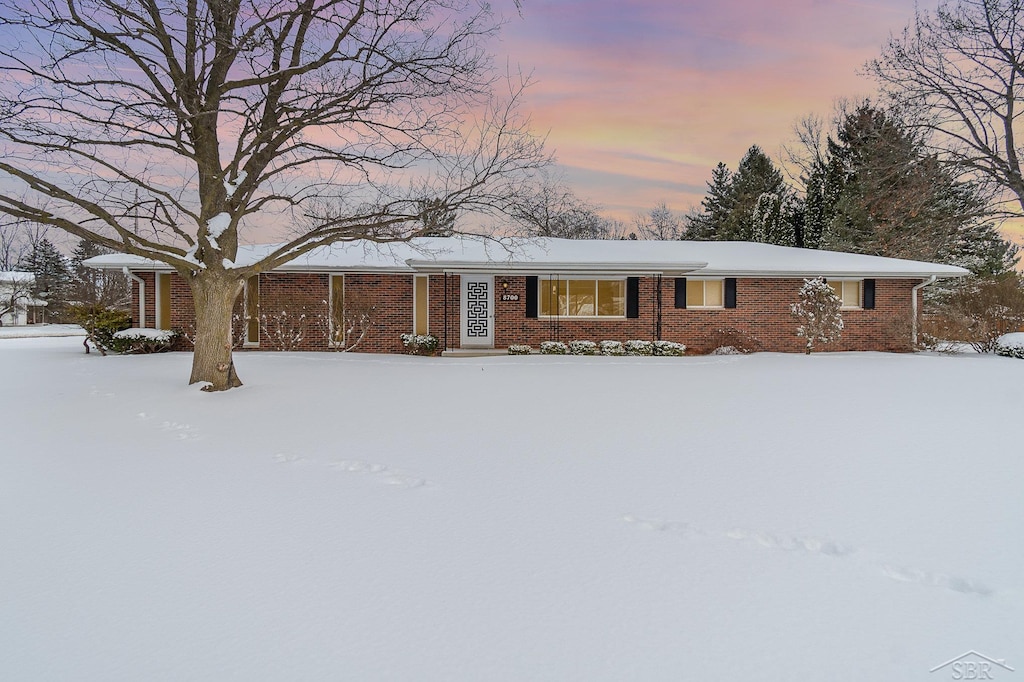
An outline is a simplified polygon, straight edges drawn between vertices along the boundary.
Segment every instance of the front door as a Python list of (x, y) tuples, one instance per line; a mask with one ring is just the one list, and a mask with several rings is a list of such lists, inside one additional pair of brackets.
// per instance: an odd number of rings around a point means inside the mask
[(461, 347), (492, 348), (494, 343), (493, 276), (477, 275), (462, 275), (461, 280)]

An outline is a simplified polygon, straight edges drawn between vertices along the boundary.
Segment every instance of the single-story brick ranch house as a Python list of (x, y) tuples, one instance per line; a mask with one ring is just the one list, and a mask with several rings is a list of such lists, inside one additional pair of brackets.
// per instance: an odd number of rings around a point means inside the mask
[[(742, 242), (526, 239), (508, 240), (456, 237), (419, 239), (382, 246), (359, 241), (320, 248), (249, 280), (237, 305), (236, 332), (243, 348), (280, 349), (282, 334), (289, 335), (289, 349), (329, 350), (354, 341), (353, 328), (359, 325), (362, 338), (355, 351), (402, 353), (401, 334), (433, 334), (447, 353), (500, 351), (512, 344), (539, 346), (542, 341), (660, 339), (684, 343), (692, 352), (708, 352), (729, 339), (742, 338), (765, 351), (801, 352), (805, 343), (797, 337), (790, 309), (805, 278), (824, 277), (843, 300), (844, 333), (828, 350), (909, 350), (915, 332), (920, 290), (938, 278), (965, 276), (963, 268), (924, 262)], [(134, 256), (115, 254), (89, 259), (89, 266), (126, 271), (133, 279), (133, 321), (136, 326), (183, 330), (186, 338), (194, 327), (190, 289), (167, 265)], [(240, 247), (236, 263), (253, 262), (272, 245)]]

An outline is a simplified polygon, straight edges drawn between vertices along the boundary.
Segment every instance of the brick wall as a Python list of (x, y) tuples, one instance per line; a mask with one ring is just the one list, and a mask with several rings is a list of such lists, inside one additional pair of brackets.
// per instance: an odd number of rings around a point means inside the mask
[[(737, 307), (733, 309), (674, 309), (674, 278), (664, 276), (661, 280), (661, 339), (683, 343), (694, 352), (708, 352), (730, 336), (746, 336), (764, 351), (801, 352), (806, 342), (795, 335), (796, 324), (790, 313), (790, 305), (796, 301), (804, 279), (759, 279), (741, 278), (737, 280)], [(497, 277), (496, 286), (500, 293), (502, 281), (510, 284), (506, 292), (519, 295), (519, 301), (496, 301), (496, 347), (505, 347), (513, 343), (524, 343), (537, 347), (542, 341), (603, 340), (655, 339), (658, 322), (656, 300), (657, 278), (641, 278), (639, 284), (639, 317), (634, 319), (529, 319), (525, 317), (525, 277)], [(910, 343), (910, 299), (915, 280), (876, 280), (876, 307), (872, 310), (843, 310), (845, 328), (840, 342), (817, 346), (823, 350), (861, 350), (906, 351)]]
[[(737, 279), (737, 307), (733, 309), (674, 309), (674, 277), (661, 278), (661, 339), (684, 343), (692, 352), (707, 352), (737, 333), (765, 351), (801, 352), (805, 342), (796, 336), (789, 305), (796, 301), (803, 279)], [(537, 347), (543, 341), (656, 339), (658, 326), (656, 277), (639, 279), (640, 310), (637, 319), (525, 318), (526, 277), (495, 276), (495, 347), (504, 348), (513, 343), (526, 343)], [(328, 350), (330, 275), (319, 273), (268, 273), (260, 276), (260, 310), (263, 320), (259, 350), (274, 350), (281, 345), (274, 337), (279, 328), (285, 332), (301, 325), (305, 332), (297, 350)], [(877, 280), (875, 310), (843, 310), (845, 328), (840, 342), (819, 346), (820, 350), (861, 350), (904, 351), (910, 347), (910, 292), (918, 280)], [(398, 353), (404, 351), (399, 336), (413, 330), (413, 276), (409, 274), (352, 273), (344, 275), (346, 301), (370, 300), (375, 306), (373, 328), (356, 350), (363, 352)], [(440, 338), (443, 348), (460, 348), (460, 277), (433, 275), (429, 276), (429, 332)], [(191, 294), (186, 282), (176, 274), (171, 275), (172, 327), (190, 334), (194, 328)], [(146, 282), (146, 305), (147, 327), (156, 322), (154, 273), (135, 273)], [(236, 333), (241, 337), (242, 297), (236, 305)], [(137, 286), (133, 288), (133, 315), (138, 315)], [(501, 301), (502, 293), (518, 295), (519, 301)], [(186, 351), (191, 345), (185, 340), (178, 347)], [(447, 281), (447, 320), (445, 312)]]

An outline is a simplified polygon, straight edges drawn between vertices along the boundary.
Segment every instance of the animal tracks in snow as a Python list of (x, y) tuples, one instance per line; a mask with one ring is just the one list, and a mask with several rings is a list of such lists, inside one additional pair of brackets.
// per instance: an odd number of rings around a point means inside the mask
[[(712, 539), (725, 539), (763, 548), (837, 558), (846, 558), (857, 553), (854, 548), (829, 540), (800, 536), (782, 536), (762, 531), (736, 528), (722, 531), (709, 530), (684, 522), (642, 518), (627, 514), (622, 520), (644, 529), (691, 538), (702, 537)], [(861, 560), (860, 564), (870, 570), (896, 581), (943, 588), (959, 593), (988, 596), (995, 591), (972, 579), (899, 566), (890, 563)]]
[(319, 460), (286, 453), (279, 453), (274, 456), (274, 461), (283, 464), (324, 467), (337, 472), (366, 476), (381, 484), (403, 488), (417, 488), (431, 485), (428, 480), (412, 473), (406, 471), (394, 469), (382, 464), (372, 463), (359, 460)]
[(736, 528), (723, 531), (710, 531), (685, 522), (644, 519), (627, 514), (623, 520), (649, 530), (671, 533), (682, 536), (694, 536), (717, 537), (767, 548), (837, 557), (844, 556), (853, 553), (853, 549), (831, 541), (811, 537), (791, 536), (780, 536), (764, 532)]
[[(158, 423), (154, 422), (155, 427), (161, 431), (165, 432), (173, 438), (177, 440), (197, 440), (201, 437), (190, 424), (169, 420), (165, 420)], [(139, 420), (148, 422), (153, 420), (153, 416), (143, 412), (139, 412), (136, 416)]]

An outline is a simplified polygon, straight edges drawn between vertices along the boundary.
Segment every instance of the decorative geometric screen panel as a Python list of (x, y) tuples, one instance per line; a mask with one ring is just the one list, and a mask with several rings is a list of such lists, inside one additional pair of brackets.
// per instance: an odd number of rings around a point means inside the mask
[(489, 338), (489, 284), (485, 282), (467, 282), (467, 309), (466, 336), (470, 338)]

